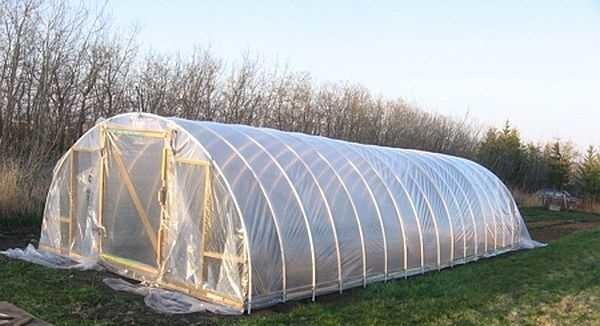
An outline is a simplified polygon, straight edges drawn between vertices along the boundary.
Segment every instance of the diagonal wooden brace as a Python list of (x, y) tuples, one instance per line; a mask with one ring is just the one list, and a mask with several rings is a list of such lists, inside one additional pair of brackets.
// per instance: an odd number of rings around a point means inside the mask
[(130, 196), (141, 220), (143, 224), (147, 235), (153, 247), (153, 249), (156, 253), (157, 247), (157, 242), (156, 235), (151, 225), (150, 220), (146, 212), (131, 180), (128, 174), (124, 163), (118, 151), (112, 151), (112, 153), (114, 158), (120, 175), (124, 182)]

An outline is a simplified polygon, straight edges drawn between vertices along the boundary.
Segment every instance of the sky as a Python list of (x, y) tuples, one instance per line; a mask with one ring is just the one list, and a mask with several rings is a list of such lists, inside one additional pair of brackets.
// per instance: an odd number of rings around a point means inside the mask
[(144, 51), (150, 50), (165, 54), (190, 53), (195, 47), (210, 48), (213, 54), (229, 62), (239, 62), (246, 51), (258, 55), (267, 63), (288, 65), (292, 71), (308, 71), (316, 82), (345, 81), (360, 83), (379, 95), (391, 98), (400, 97), (425, 109), (462, 118), (467, 114), (483, 125), (501, 127), (507, 119), (519, 129), (526, 140), (534, 142), (557, 139), (576, 142), (581, 149), (589, 144), (600, 145), (600, 0), (564, 1), (303, 1), (117, 0), (108, 3), (114, 24), (121, 28), (139, 27), (138, 39)]

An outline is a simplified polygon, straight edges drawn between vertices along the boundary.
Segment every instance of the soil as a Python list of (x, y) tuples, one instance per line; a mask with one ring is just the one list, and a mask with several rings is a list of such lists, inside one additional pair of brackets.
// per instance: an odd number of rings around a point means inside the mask
[(579, 230), (584, 230), (596, 228), (600, 228), (600, 221), (579, 221), (571, 220), (573, 221), (566, 220), (568, 221), (547, 221), (531, 222), (527, 224), (530, 233), (533, 239), (543, 242), (546, 242), (559, 239), (559, 238)]

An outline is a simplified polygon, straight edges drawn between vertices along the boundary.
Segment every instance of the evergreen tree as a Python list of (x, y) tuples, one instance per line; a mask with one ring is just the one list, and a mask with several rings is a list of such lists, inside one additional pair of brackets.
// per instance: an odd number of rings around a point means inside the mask
[(596, 200), (600, 192), (600, 160), (597, 152), (594, 147), (590, 145), (587, 150), (581, 163), (578, 167), (576, 177), (576, 184), (578, 189), (585, 198), (589, 200)]
[(574, 151), (572, 147), (567, 144), (563, 144), (559, 141), (557, 141), (552, 144), (548, 145), (546, 149), (547, 154), (547, 158), (549, 162), (549, 185), (558, 190), (564, 190), (569, 185), (574, 156)]
[(488, 130), (479, 148), (477, 157), (479, 162), (490, 169), (505, 182), (512, 186), (518, 185), (522, 183), (522, 174), (521, 167), (525, 152), (525, 148), (522, 144), (518, 130), (512, 127), (507, 120), (503, 129), (499, 130), (492, 128)]
[(544, 154), (543, 147), (538, 144), (529, 143), (525, 146), (524, 155), (521, 166), (522, 175), (521, 184), (517, 185), (520, 189), (531, 192), (534, 192), (548, 185), (549, 163)]

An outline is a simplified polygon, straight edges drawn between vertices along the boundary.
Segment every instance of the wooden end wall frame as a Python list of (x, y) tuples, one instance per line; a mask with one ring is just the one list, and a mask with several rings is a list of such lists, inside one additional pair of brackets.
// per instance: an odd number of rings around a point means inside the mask
[[(213, 215), (211, 215), (212, 179), (210, 163), (208, 161), (187, 159), (173, 159), (170, 148), (171, 132), (131, 128), (109, 125), (104, 125), (99, 128), (99, 148), (72, 148), (64, 163), (70, 168), (67, 185), (68, 201), (68, 215), (58, 217), (58, 223), (68, 225), (68, 231), (64, 234), (66, 241), (58, 248), (39, 244), (40, 249), (57, 254), (64, 255), (80, 260), (83, 255), (74, 249), (78, 215), (77, 176), (80, 153), (97, 153), (98, 159), (97, 201), (98, 222), (102, 227), (98, 229), (98, 249), (101, 260), (113, 269), (127, 271), (129, 276), (139, 280), (153, 280), (159, 285), (165, 288), (182, 292), (198, 298), (241, 309), (245, 307), (244, 299), (161, 276), (160, 272), (164, 266), (162, 248), (164, 244), (163, 223), (168, 222), (167, 191), (169, 162), (193, 166), (202, 169), (204, 178), (202, 193), (202, 210), (199, 214), (202, 239), (201, 250), (202, 263), (207, 259), (226, 261), (243, 267), (246, 262), (243, 257), (206, 250), (210, 239)], [(107, 179), (109, 154), (113, 162), (112, 166), (117, 170), (109, 173), (118, 173), (149, 238), (158, 261), (157, 267), (103, 251), (106, 233), (104, 222)], [(147, 213), (141, 202), (134, 183), (127, 172), (127, 168), (118, 150), (111, 149), (108, 138), (110, 133), (122, 135), (165, 139), (160, 161), (161, 189), (156, 198), (161, 207), (161, 224), (156, 234), (152, 231)], [(202, 285), (205, 281), (204, 266), (199, 266), (197, 278)]]
[[(201, 253), (203, 263), (205, 259), (215, 259), (234, 262), (237, 266), (244, 266), (244, 258), (205, 250), (209, 240), (212, 223), (211, 206), (211, 170), (209, 161), (174, 158), (170, 146), (173, 133), (169, 131), (148, 130), (108, 125), (101, 128), (101, 139), (102, 147), (100, 172), (99, 211), (99, 222), (104, 223), (106, 192), (106, 179), (109, 155), (112, 167), (118, 171), (110, 171), (118, 174), (128, 194), (148, 238), (156, 254), (157, 263), (156, 267), (137, 261), (102, 251), (101, 244), (101, 259), (110, 266), (128, 271), (133, 278), (147, 278), (166, 288), (183, 292), (198, 298), (242, 309), (244, 308), (244, 300), (216, 291), (199, 287), (172, 279), (164, 271), (165, 258), (163, 254), (163, 247), (168, 246), (168, 239), (164, 235), (164, 227), (168, 227), (169, 219), (178, 217), (170, 217), (169, 197), (168, 184), (170, 164), (176, 164), (173, 168), (177, 169), (177, 164), (187, 165), (202, 170), (203, 184), (200, 190), (201, 198), (201, 211), (197, 213), (190, 212), (190, 217), (195, 215), (202, 221), (200, 231), (202, 236)], [(110, 134), (163, 139), (164, 144), (160, 159), (160, 172), (161, 186), (156, 198), (160, 207), (160, 226), (156, 232), (152, 229), (149, 216), (145, 209), (137, 192), (136, 185), (129, 175), (127, 167), (120, 154), (119, 148), (114, 148), (117, 144), (109, 140)], [(197, 278), (202, 285), (205, 280), (204, 266), (198, 266)]]

